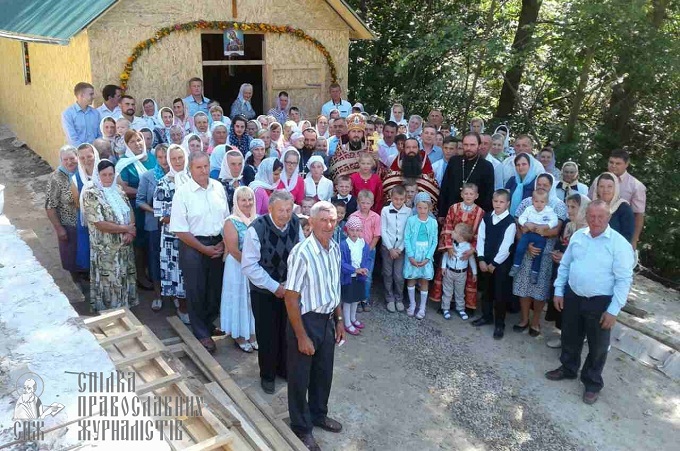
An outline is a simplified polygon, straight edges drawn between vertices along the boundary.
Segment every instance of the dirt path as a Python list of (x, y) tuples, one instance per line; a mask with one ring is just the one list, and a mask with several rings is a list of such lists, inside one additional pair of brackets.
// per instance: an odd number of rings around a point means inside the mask
[[(479, 330), (457, 319), (446, 321), (429, 308), (425, 321), (417, 321), (398, 314), (390, 314), (379, 307), (361, 317), (367, 326), (362, 336), (349, 338), (346, 345), (337, 349), (330, 413), (344, 423), (345, 431), (338, 435), (315, 432), (324, 449), (345, 450), (428, 450), (446, 449), (555, 450), (587, 449), (598, 450), (673, 450), (680, 441), (680, 386), (659, 372), (645, 366), (613, 348), (605, 370), (605, 388), (597, 404), (588, 407), (580, 401), (582, 386), (576, 381), (553, 383), (544, 379), (543, 373), (558, 366), (559, 351), (547, 348), (542, 336), (537, 339), (512, 332), (511, 327), (517, 320), (516, 315), (509, 315), (506, 337), (501, 342), (493, 341), (489, 326)], [(27, 149), (10, 150), (10, 141), (4, 139), (0, 128), (0, 183), (7, 185), (5, 212), (18, 229), (32, 229), (37, 236), (30, 244), (38, 258), (79, 311), (85, 311), (86, 304), (66, 273), (60, 269), (55, 235), (43, 211), (44, 189), (49, 168)], [(256, 357), (238, 351), (229, 339), (219, 340), (216, 357), (242, 386), (258, 386)], [(142, 293), (143, 304), (133, 310), (161, 339), (173, 335), (164, 318), (175, 313), (169, 304), (157, 315), (150, 310), (148, 293)], [(277, 380), (277, 394), (267, 397), (278, 411), (285, 410), (285, 384)], [(375, 301), (381, 298), (380, 281), (376, 280)]]

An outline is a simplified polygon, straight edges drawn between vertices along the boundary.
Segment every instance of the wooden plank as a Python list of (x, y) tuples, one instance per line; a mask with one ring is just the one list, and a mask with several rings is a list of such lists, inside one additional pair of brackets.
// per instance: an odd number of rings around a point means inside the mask
[(196, 353), (186, 343), (181, 343), (182, 349), (187, 357), (191, 359), (193, 363), (197, 366), (200, 371), (202, 372), (203, 376), (211, 382), (215, 382), (215, 379), (211, 373), (206, 367), (203, 362), (199, 359)]
[(251, 389), (247, 389), (243, 391), (248, 397), (259, 409), (270, 422), (285, 439), (292, 448), (296, 451), (307, 451), (307, 448), (294, 433), (287, 424), (277, 417), (270, 405), (270, 404), (263, 400), (259, 394)]
[[(206, 368), (212, 375), (215, 380), (235, 403), (241, 408), (245, 415), (252, 422), (254, 426), (267, 441), (272, 448), (278, 451), (292, 449), (287, 441), (274, 426), (233, 380), (213, 357), (208, 352), (200, 343), (193, 334), (179, 318), (175, 317), (168, 317), (167, 320), (186, 344), (196, 355)], [(299, 444), (303, 446), (299, 439), (298, 440)]]
[(158, 349), (152, 349), (120, 360), (114, 361), (114, 365), (118, 368), (123, 368), (139, 363), (150, 360), (156, 357), (160, 356), (161, 351)]
[(230, 433), (213, 437), (202, 441), (192, 446), (184, 449), (187, 451), (206, 451), (216, 449), (221, 447), (225, 447), (228, 449), (232, 449), (230, 446), (233, 440), (233, 435)]
[(165, 339), (161, 340), (162, 344), (166, 346), (170, 346), (176, 344), (182, 343), (182, 341), (180, 337), (172, 337)]
[(139, 394), (144, 394), (148, 392), (163, 388), (169, 385), (177, 382), (182, 379), (181, 375), (177, 373), (173, 373), (148, 382), (138, 386), (135, 391)]
[(258, 451), (270, 451), (272, 450), (264, 439), (254, 428), (246, 418), (239, 411), (237, 407), (217, 383), (212, 382), (205, 385), (206, 389), (237, 419), (240, 421), (241, 425), (240, 429), (245, 437), (253, 448)]
[(89, 328), (96, 326), (98, 326), (107, 321), (113, 321), (126, 316), (126, 309), (117, 309), (94, 317), (88, 318), (83, 320), (83, 324)]
[(266, 61), (262, 60), (211, 60), (207, 61), (206, 60), (202, 61), (202, 66), (243, 66), (264, 65)]
[(142, 330), (138, 328), (125, 333), (109, 336), (99, 341), (100, 346), (105, 347), (121, 343), (125, 341), (134, 339), (142, 336)]

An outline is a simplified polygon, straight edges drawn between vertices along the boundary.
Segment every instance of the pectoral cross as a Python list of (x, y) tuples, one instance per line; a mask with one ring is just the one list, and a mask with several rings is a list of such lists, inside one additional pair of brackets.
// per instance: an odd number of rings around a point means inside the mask
[(237, 17), (237, 0), (232, 0), (232, 15), (235, 20)]

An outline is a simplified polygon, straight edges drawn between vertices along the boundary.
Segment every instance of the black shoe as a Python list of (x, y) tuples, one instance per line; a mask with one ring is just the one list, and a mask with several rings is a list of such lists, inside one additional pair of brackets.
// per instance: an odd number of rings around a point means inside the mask
[(493, 320), (485, 318), (486, 317), (481, 317), (471, 322), (471, 324), (476, 327), (478, 327), (486, 325), (493, 324)]
[(471, 308), (467, 308), (466, 306), (465, 311), (469, 317), (473, 317), (475, 313), (476, 310)]
[(274, 381), (270, 381), (263, 379), (261, 379), (261, 386), (264, 392), (268, 394), (274, 394), (275, 390), (275, 383)]
[(540, 330), (532, 329), (534, 328), (529, 328), (529, 335), (532, 337), (538, 337), (540, 334)]
[(549, 380), (554, 381), (560, 381), (566, 379), (576, 379), (577, 375), (572, 375), (566, 372), (562, 366), (554, 370), (545, 373), (545, 377)]
[(499, 340), (503, 338), (505, 326), (501, 326), (497, 325), (494, 330), (493, 337), (494, 339)]
[(313, 421), (314, 426), (316, 426), (324, 430), (329, 432), (338, 433), (342, 431), (342, 424), (339, 422), (327, 416), (320, 420)]
[(295, 434), (300, 440), (307, 449), (311, 451), (321, 451), (320, 447), (311, 433), (299, 433), (295, 432)]
[(525, 324), (527, 325), (522, 326), (518, 324), (514, 325), (513, 326), (513, 331), (516, 332), (522, 332), (528, 328), (529, 327), (529, 323)]

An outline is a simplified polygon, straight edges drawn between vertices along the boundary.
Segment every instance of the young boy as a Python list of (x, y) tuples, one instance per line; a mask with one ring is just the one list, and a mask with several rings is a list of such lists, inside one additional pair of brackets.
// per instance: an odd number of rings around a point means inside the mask
[(472, 246), (470, 243), (474, 236), (472, 229), (468, 224), (461, 222), (454, 227), (451, 235), (453, 242), (453, 247), (444, 256), (442, 260), (443, 283), (442, 310), (442, 314), (446, 320), (450, 320), (451, 316), (450, 309), (452, 297), (455, 301), (455, 307), (457, 312), (461, 319), (467, 320), (468, 316), (465, 310), (465, 288), (467, 279), (468, 267), (472, 272), (472, 278), (475, 283), (477, 280), (477, 266), (474, 253), (470, 253), (467, 259), (463, 257), (467, 251), (471, 250)]
[(309, 217), (311, 214), (311, 210), (312, 206), (316, 203), (315, 199), (312, 197), (307, 196), (303, 198), (301, 205), (301, 213), (299, 214)]
[(303, 216), (304, 217), (299, 217), (299, 223), (305, 237), (306, 239), (311, 233), (311, 226), (308, 218)]
[(548, 201), (548, 194), (541, 191), (534, 191), (532, 198), (532, 206), (527, 207), (518, 219), (518, 223), (522, 228), (523, 234), (517, 245), (513, 265), (510, 271), (510, 276), (513, 277), (518, 273), (529, 244), (533, 244), (541, 252), (533, 258), (531, 265), (531, 274), (530, 281), (533, 285), (537, 283), (543, 252), (547, 242), (546, 238), (538, 233), (539, 230), (551, 229), (557, 226), (558, 222), (557, 216), (551, 207), (547, 205)]
[(405, 205), (406, 191), (403, 186), (397, 185), (391, 191), (391, 203), (383, 208), (381, 212), (381, 234), (382, 242), (381, 246), (382, 268), (382, 273), (386, 294), (387, 310), (392, 313), (396, 311), (400, 312), (404, 311), (403, 296), (404, 282), (403, 271), (404, 257), (403, 253), (405, 244), (404, 239), (404, 232), (407, 219), (411, 216), (411, 208)]
[(346, 206), (346, 217), (348, 217), (357, 210), (357, 200), (352, 194), (353, 185), (350, 177), (346, 175), (336, 177), (335, 186), (337, 194), (330, 199), (331, 203), (335, 203), (335, 201), (342, 201)]
[(343, 200), (332, 201), (332, 203), (336, 208), (338, 221), (334, 229), (333, 238), (336, 242), (336, 243), (340, 243), (343, 239), (347, 238), (347, 234), (345, 230), (345, 226), (349, 215), (347, 215), (346, 206)]
[(477, 327), (495, 323), (493, 338), (499, 340), (504, 336), (506, 305), (511, 296), (512, 285), (508, 274), (511, 260), (510, 255), (516, 232), (516, 225), (508, 210), (510, 202), (510, 195), (507, 190), (501, 189), (494, 192), (492, 201), (494, 210), (484, 216), (479, 228), (477, 240), (477, 252), (479, 260), (479, 284), (483, 292), (482, 305), (482, 316), (471, 323)]
[(457, 144), (454, 137), (448, 136), (443, 140), (443, 158), (435, 162), (432, 166), (435, 175), (435, 179), (441, 188), (443, 177), (448, 165), (450, 158), (456, 154), (457, 148)]
[(415, 214), (415, 205), (412, 203), (418, 191), (417, 184), (416, 180), (410, 179), (404, 180), (403, 186), (405, 190), (405, 205), (412, 209), (412, 214)]

